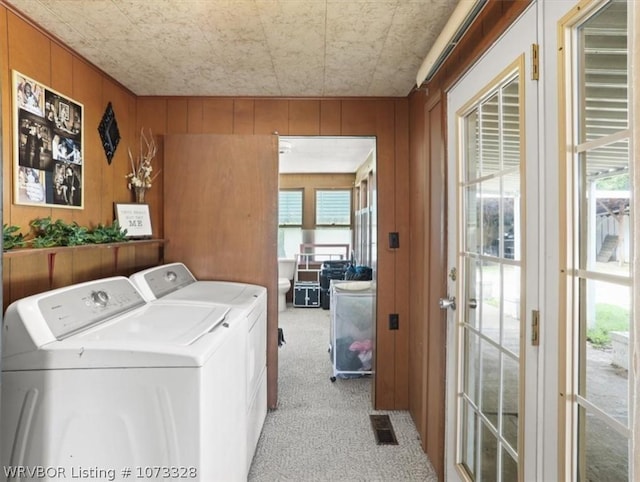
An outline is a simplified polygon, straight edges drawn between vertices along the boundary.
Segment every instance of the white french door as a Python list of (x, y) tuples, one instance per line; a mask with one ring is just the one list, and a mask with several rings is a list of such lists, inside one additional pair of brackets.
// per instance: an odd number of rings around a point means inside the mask
[(449, 301), (448, 320), (447, 363), (446, 480), (487, 481), (536, 480), (538, 353), (532, 321), (538, 306), (539, 227), (538, 206), (538, 85), (532, 78), (532, 45), (536, 43), (537, 20), (535, 2), (448, 93), (448, 219)]

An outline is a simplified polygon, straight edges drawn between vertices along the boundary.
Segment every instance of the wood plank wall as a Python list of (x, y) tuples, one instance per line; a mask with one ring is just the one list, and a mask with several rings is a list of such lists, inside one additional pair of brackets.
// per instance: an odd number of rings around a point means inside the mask
[(447, 263), (446, 258), (446, 227), (447, 217), (446, 196), (447, 177), (446, 173), (447, 143), (446, 120), (448, 114), (446, 92), (471, 65), (530, 4), (530, 0), (490, 1), (433, 79), (409, 95), (410, 157), (410, 201), (412, 280), (410, 288), (410, 337), (411, 341), (409, 366), (410, 380), (409, 409), (420, 435), (423, 448), (432, 462), (440, 480), (445, 480), (444, 452), (445, 448), (446, 336), (446, 314), (438, 308), (438, 298), (446, 296)]
[[(379, 98), (333, 99), (243, 98), (171, 97), (139, 97), (137, 104), (137, 125), (152, 128), (157, 135), (182, 133), (237, 134), (270, 134), (277, 132), (281, 135), (322, 135), (375, 136), (377, 140), (378, 198), (378, 220), (379, 240), (385, 240), (389, 231), (399, 231), (402, 247), (397, 250), (388, 249), (386, 243), (380, 242), (378, 251), (377, 356), (374, 402), (377, 409), (408, 409), (409, 293), (409, 242), (408, 193), (409, 189), (408, 156), (408, 100)], [(388, 331), (388, 313), (398, 313), (400, 317), (400, 330)], [(273, 392), (269, 404), (274, 405)]]
[[(126, 185), (125, 176), (129, 168), (126, 152), (127, 145), (136, 146), (136, 96), (10, 8), (0, 3), (0, 78), (2, 109), (2, 134), (3, 223), (18, 226), (24, 234), (29, 232), (29, 223), (32, 219), (50, 216), (53, 220), (60, 219), (68, 223), (74, 221), (81, 225), (90, 227), (113, 222), (113, 202), (131, 202), (133, 198)], [(13, 69), (84, 105), (84, 176), (85, 206), (83, 210), (13, 205), (13, 153), (12, 74)], [(161, 247), (150, 246), (119, 249), (117, 270), (113, 252), (106, 249), (61, 251), (55, 258), (55, 267), (50, 281), (47, 255), (35, 251), (28, 256), (11, 257), (3, 259), (3, 310), (11, 301), (42, 291), (91, 279), (119, 274), (127, 274), (156, 263), (161, 255)], [(108, 102), (114, 106), (122, 139), (111, 165), (107, 163), (98, 134), (97, 127)], [(159, 208), (157, 200), (151, 200), (151, 208)]]

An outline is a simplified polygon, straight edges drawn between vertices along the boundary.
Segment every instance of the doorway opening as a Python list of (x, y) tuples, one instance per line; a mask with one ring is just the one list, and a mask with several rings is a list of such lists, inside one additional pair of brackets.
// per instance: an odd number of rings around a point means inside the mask
[[(375, 281), (377, 262), (377, 212), (376, 137), (324, 136), (287, 136), (279, 138), (278, 258), (279, 262), (280, 309), (327, 309), (331, 327), (329, 351), (334, 373), (331, 379), (372, 375), (375, 322)], [(356, 304), (362, 326), (342, 330), (337, 299), (342, 299), (346, 310), (354, 309), (348, 303)], [(357, 298), (337, 293), (347, 282), (357, 281), (357, 288), (363, 289)], [(350, 349), (355, 346), (370, 347), (367, 353), (357, 353)], [(348, 360), (340, 355), (343, 346)], [(361, 355), (357, 360), (352, 352)]]

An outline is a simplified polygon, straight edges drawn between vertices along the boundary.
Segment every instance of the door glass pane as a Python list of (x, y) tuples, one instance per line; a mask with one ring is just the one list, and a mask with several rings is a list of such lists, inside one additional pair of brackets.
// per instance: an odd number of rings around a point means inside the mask
[(579, 410), (579, 436), (578, 443), (581, 455), (579, 462), (579, 480), (605, 482), (619, 482), (628, 480), (629, 462), (629, 440), (593, 414), (588, 413), (582, 406)]
[(502, 200), (501, 235), (503, 248), (501, 252), (501, 257), (508, 259), (521, 260), (521, 220), (520, 176), (518, 171), (504, 176), (503, 178), (501, 202)]
[(461, 461), (462, 464), (469, 473), (473, 473), (475, 466), (476, 445), (477, 437), (476, 439), (477, 416), (475, 412), (468, 402), (462, 402), (462, 418)]
[(631, 215), (629, 165), (629, 141), (625, 140), (585, 152), (581, 158), (583, 166), (582, 179), (582, 198), (580, 214), (581, 229), (581, 262), (583, 269), (601, 272), (628, 276), (630, 272), (630, 219)]
[(504, 289), (503, 294), (503, 318), (502, 345), (516, 355), (519, 355), (520, 351), (521, 320), (521, 269), (517, 266), (503, 265), (503, 272)]
[(500, 376), (501, 372), (500, 367), (500, 353), (498, 349), (488, 342), (481, 342), (481, 370), (482, 374), (481, 383), (481, 392), (482, 396), (481, 405), (481, 412), (492, 424), (497, 431), (498, 425), (498, 415), (499, 411), (498, 406), (500, 391)]
[(465, 272), (467, 291), (464, 299), (469, 300), (467, 303), (463, 303), (462, 309), (465, 309), (465, 319), (467, 324), (471, 327), (479, 329), (479, 320), (481, 315), (479, 306), (477, 306), (477, 300), (482, 296), (483, 284), (483, 278), (482, 261), (476, 258), (469, 257), (465, 259), (467, 267)]
[(630, 359), (629, 333), (631, 318), (631, 295), (629, 287), (595, 280), (588, 280), (582, 284), (585, 288), (583, 310), (584, 328), (586, 335), (582, 350), (584, 361), (581, 365), (584, 373), (580, 387), (580, 394), (612, 417), (617, 419), (626, 426), (628, 422), (629, 369)]
[(500, 333), (502, 306), (502, 283), (501, 264), (494, 262), (485, 261), (481, 269), (482, 291), (480, 307), (482, 318), (482, 324), (481, 328), (482, 334), (499, 343), (500, 339)]
[(514, 451), (517, 451), (518, 433), (519, 407), (519, 366), (518, 361), (504, 354), (503, 359), (503, 385), (501, 410), (502, 416), (501, 432), (504, 438)]
[(481, 105), (480, 121), (481, 119), (480, 128), (481, 177), (488, 176), (500, 171), (501, 161), (500, 137), (499, 110), (499, 95), (497, 92)]
[(502, 481), (516, 481), (518, 476), (518, 471), (517, 462), (513, 458), (510, 453), (503, 448), (502, 453)]
[(489, 428), (483, 423), (481, 430), (481, 451), (480, 462), (481, 466), (479, 471), (483, 482), (491, 482), (497, 480), (497, 471), (498, 461), (497, 457), (498, 453), (497, 440)]
[(500, 178), (493, 178), (486, 181), (481, 182), (482, 202), (482, 215), (481, 219), (482, 227), (482, 253), (487, 256), (502, 257), (501, 232), (501, 195)]
[(473, 184), (465, 188), (465, 198), (466, 202), (465, 209), (465, 237), (466, 243), (464, 250), (469, 253), (480, 253), (481, 242), (480, 219), (480, 208), (481, 208), (479, 187), (477, 184)]
[(475, 109), (467, 115), (464, 120), (465, 146), (466, 174), (466, 180), (472, 180), (477, 178), (480, 174), (479, 149), (479, 137), (478, 133), (479, 125), (479, 116), (478, 109)]
[(582, 51), (581, 62), (579, 66), (580, 80), (584, 90), (581, 103), (583, 123), (579, 141), (581, 143), (613, 134), (628, 127), (627, 31), (627, 6), (625, 1), (616, 1), (610, 3), (603, 9), (588, 20), (579, 30), (579, 38)]
[(515, 76), (502, 90), (502, 149), (503, 153), (502, 162), (502, 170), (520, 166), (520, 117), (519, 94), (519, 78)]
[(464, 331), (464, 354), (465, 366), (463, 383), (464, 381), (464, 392), (471, 401), (473, 403), (477, 406), (479, 403), (478, 395), (479, 365), (480, 342), (478, 336), (470, 330), (466, 329)]

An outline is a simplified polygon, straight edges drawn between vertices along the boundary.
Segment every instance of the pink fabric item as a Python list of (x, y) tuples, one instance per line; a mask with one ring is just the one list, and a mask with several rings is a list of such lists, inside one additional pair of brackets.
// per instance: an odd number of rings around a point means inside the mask
[(367, 352), (372, 350), (373, 344), (372, 346), (372, 341), (368, 339), (365, 340), (357, 341), (356, 341), (351, 344), (349, 348), (350, 351), (358, 352), (362, 353)]

